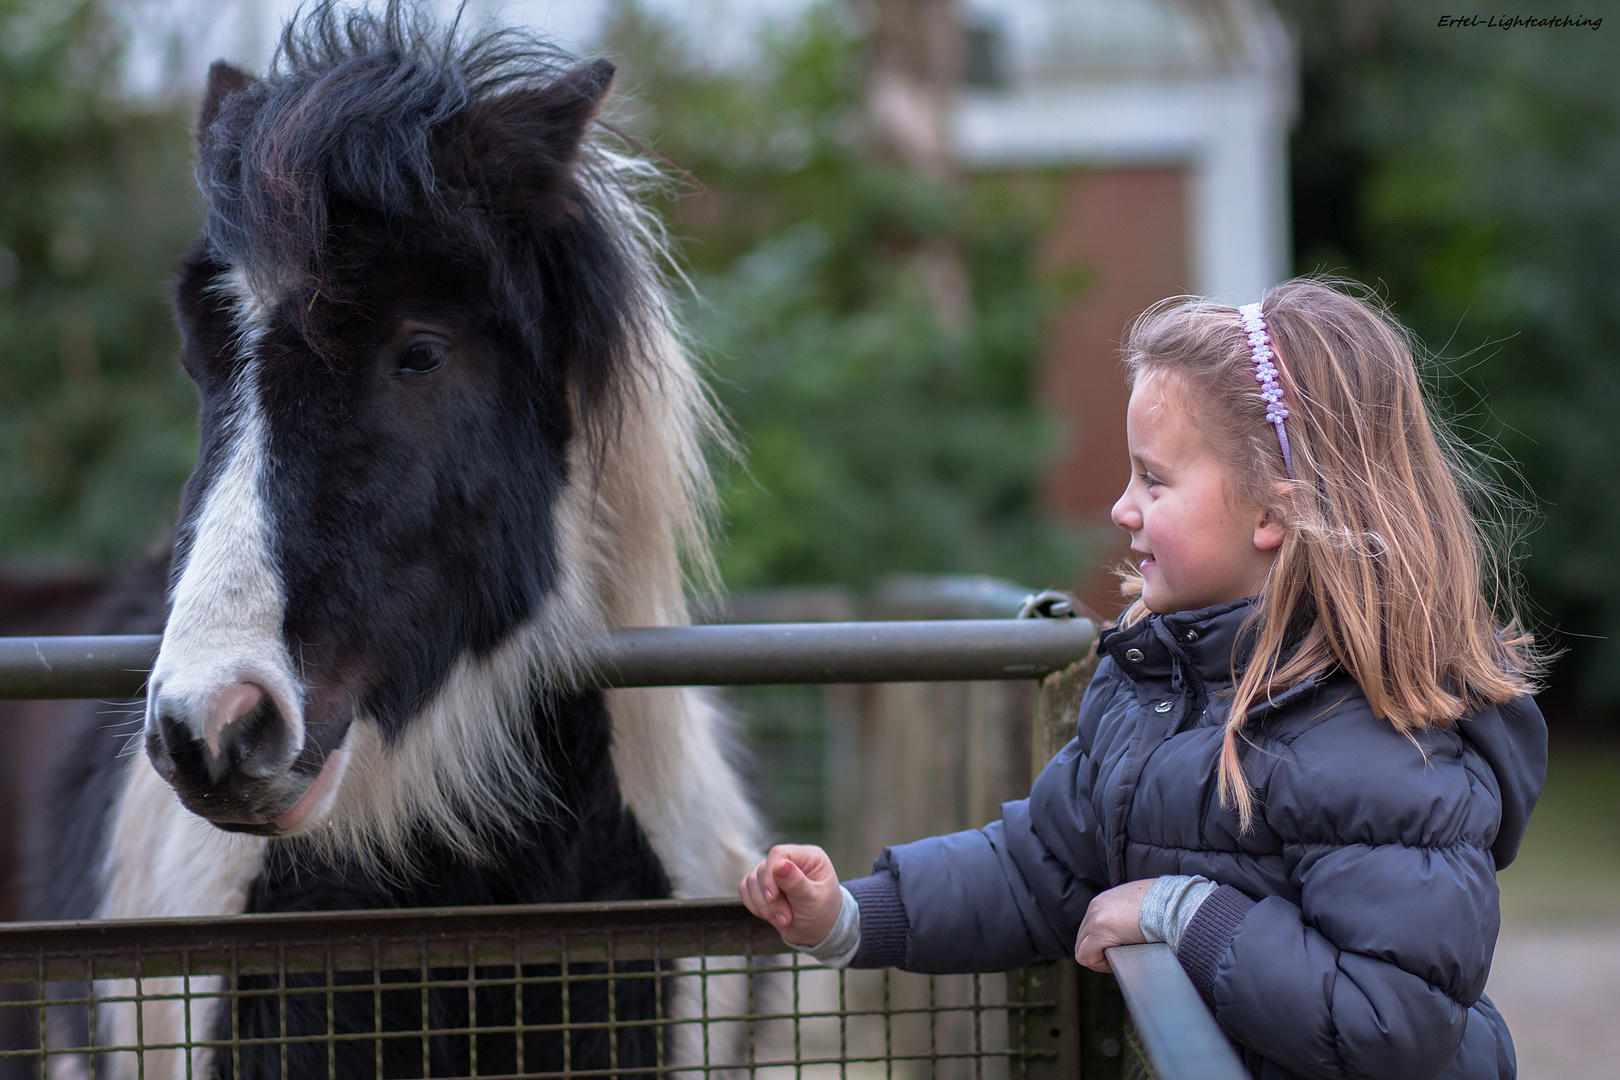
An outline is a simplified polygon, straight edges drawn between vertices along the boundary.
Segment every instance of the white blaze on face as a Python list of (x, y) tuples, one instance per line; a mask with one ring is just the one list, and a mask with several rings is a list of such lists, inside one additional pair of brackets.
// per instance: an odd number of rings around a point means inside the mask
[(147, 723), (150, 731), (160, 714), (182, 720), (195, 737), (216, 745), (219, 731), (209, 729), (209, 721), (245, 683), (262, 687), (292, 730), (292, 747), (303, 746), (302, 694), (282, 632), (284, 597), (271, 556), (269, 514), (260, 490), (266, 455), (267, 428), (259, 402), (256, 364), (250, 360), (244, 367), (223, 448), (222, 463), (202, 501), (194, 523), (192, 544), (172, 593), (171, 608), (149, 687)]

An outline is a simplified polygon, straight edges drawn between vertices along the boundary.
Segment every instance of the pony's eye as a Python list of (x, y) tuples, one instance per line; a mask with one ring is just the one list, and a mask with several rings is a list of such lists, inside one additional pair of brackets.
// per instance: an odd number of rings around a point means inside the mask
[(419, 339), (410, 343), (399, 357), (397, 370), (403, 374), (424, 374), (441, 368), (448, 358), (448, 349), (443, 343), (428, 339)]

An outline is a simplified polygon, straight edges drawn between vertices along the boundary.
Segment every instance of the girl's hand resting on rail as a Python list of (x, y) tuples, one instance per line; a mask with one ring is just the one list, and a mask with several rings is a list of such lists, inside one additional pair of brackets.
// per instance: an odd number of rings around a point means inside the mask
[(1075, 949), (1075, 959), (1081, 965), (1100, 972), (1111, 971), (1104, 950), (1113, 946), (1144, 943), (1145, 939), (1140, 926), (1140, 917), (1143, 901), (1156, 879), (1149, 878), (1126, 883), (1098, 894), (1089, 904), (1078, 933)]
[(808, 845), (779, 845), (772, 848), (765, 859), (745, 876), (739, 886), (739, 894), (749, 911), (777, 928), (786, 942), (813, 947), (823, 941), (831, 931), (839, 916), (842, 904), (842, 894), (834, 867), (823, 849)]

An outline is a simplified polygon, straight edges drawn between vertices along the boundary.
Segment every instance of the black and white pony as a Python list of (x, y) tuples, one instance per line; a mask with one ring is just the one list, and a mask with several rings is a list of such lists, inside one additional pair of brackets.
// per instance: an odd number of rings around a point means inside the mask
[[(215, 64), (198, 121), (198, 180), (209, 214), (175, 287), (185, 366), (200, 392), (200, 451), (183, 499), (168, 581), (166, 616), (138, 749), (103, 716), (88, 717), (64, 773), (32, 905), (40, 917), (87, 918), (730, 895), (759, 850), (760, 824), (729, 759), (717, 712), (693, 690), (579, 690), (583, 650), (608, 627), (684, 623), (683, 569), (704, 572), (710, 487), (702, 451), (718, 425), (663, 291), (661, 231), (638, 199), (657, 172), (593, 131), (614, 68), (604, 61), (570, 67), (544, 45), (507, 31), (463, 43), (393, 3), (382, 13), (343, 13), (323, 4), (289, 28), (267, 78)], [(144, 1043), (181, 1042), (184, 1030), (225, 1037), (226, 1010), (163, 1001), (143, 1007)], [(150, 1050), (146, 1078), (228, 1074), (231, 1055)], [(242, 1000), (241, 1038), (278, 1035), (274, 997)], [(134, 1040), (134, 1007), (101, 1009), (98, 1042)], [(374, 1076), (373, 1045), (361, 1040), (339, 1051), (339, 1076)], [(466, 1039), (435, 1041), (433, 1075), (463, 1074)], [(409, 1039), (384, 1062), (385, 1075), (422, 1075), (421, 1042)], [(481, 1072), (512, 1072), (511, 1037), (478, 1045)], [(606, 1037), (575, 1039), (573, 1068), (607, 1067)], [(325, 1046), (293, 1050), (292, 1075), (328, 1075)], [(245, 1075), (283, 1075), (275, 1047), (241, 1056)], [(559, 1040), (528, 1048), (529, 1068), (561, 1068)], [(384, 1027), (421, 1030), (414, 990)], [(367, 993), (338, 1024), (373, 1031)], [(454, 1023), (466, 991), (434, 1003), (435, 1023)], [(651, 1061), (647, 1039), (621, 1044), (621, 1066)], [(112, 1054), (97, 1073), (135, 1076), (135, 1060)], [(117, 631), (146, 630), (138, 604)]]

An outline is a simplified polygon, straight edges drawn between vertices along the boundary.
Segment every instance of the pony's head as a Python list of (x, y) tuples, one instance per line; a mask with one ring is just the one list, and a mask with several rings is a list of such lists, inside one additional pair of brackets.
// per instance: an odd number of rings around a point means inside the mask
[(671, 319), (660, 276), (661, 236), (636, 195), (657, 173), (633, 157), (605, 149), (591, 129), (614, 70), (605, 60), (571, 67), (543, 45), (507, 31), (462, 44), (391, 3), (383, 14), (341, 14), (324, 4), (287, 29), (271, 73), (261, 80), (216, 63), (199, 116), (197, 178), (210, 210), (199, 241), (181, 265), (176, 302), (185, 366), (201, 394), (199, 457), (182, 499), (166, 634), (149, 684), (145, 739), (149, 759), (189, 808), (225, 828), (271, 835), (311, 832), (324, 821), (346, 836), (393, 842), (423, 823), (465, 848), (504, 811), (544, 811), (545, 786), (525, 749), (533, 689), (569, 680), (590, 637), (610, 625), (684, 621), (679, 543), (704, 564), (703, 517), (710, 496), (700, 448), (714, 418)]

